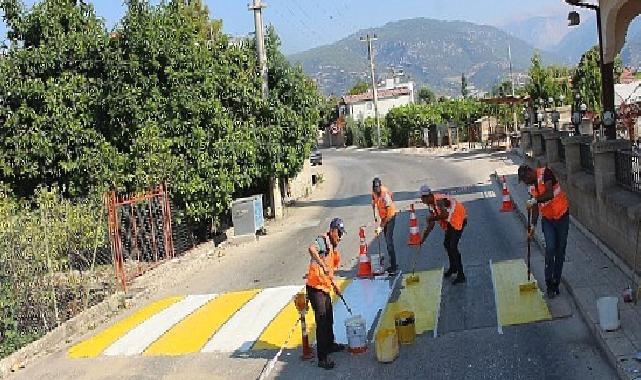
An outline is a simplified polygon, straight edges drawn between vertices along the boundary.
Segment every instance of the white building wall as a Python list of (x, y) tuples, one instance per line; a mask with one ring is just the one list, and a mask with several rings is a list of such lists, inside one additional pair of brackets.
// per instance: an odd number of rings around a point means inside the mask
[[(379, 116), (381, 119), (385, 117), (389, 111), (393, 108), (413, 103), (411, 94), (407, 95), (404, 95), (388, 98), (378, 100), (379, 110)], [(369, 117), (374, 118), (375, 116), (373, 102), (372, 100), (367, 101), (357, 102), (349, 105), (349, 115), (355, 120), (361, 121)]]

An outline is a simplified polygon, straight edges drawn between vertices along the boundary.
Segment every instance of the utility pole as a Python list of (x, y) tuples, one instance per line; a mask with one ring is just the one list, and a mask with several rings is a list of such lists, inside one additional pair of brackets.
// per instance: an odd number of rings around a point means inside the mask
[[(511, 48), (511, 44), (508, 44), (509, 71), (511, 83), (511, 89), (513, 101), (515, 100), (515, 89), (513, 69), (512, 62)], [(514, 105), (512, 102), (513, 118), (514, 131), (516, 134), (517, 126), (518, 122), (516, 112)], [(508, 148), (509, 148), (511, 144), (510, 136), (508, 136)]]
[(374, 107), (375, 121), (377, 129), (377, 146), (380, 150), (381, 146), (381, 137), (379, 117), (378, 110), (378, 96), (375, 73), (374, 56), (372, 41), (376, 41), (378, 39), (375, 33), (371, 37), (369, 33), (365, 37), (361, 37), (360, 40), (367, 43), (368, 47), (368, 58), (370, 62), (370, 71), (372, 83), (373, 99)]
[[(262, 94), (265, 101), (267, 101), (269, 96), (268, 79), (267, 57), (265, 49), (264, 32), (264, 28), (262, 14), (262, 9), (267, 6), (260, 0), (253, 0), (253, 3), (248, 6), (249, 10), (254, 12), (255, 35), (256, 52), (262, 80)], [(270, 181), (269, 197), (271, 212), (272, 216), (276, 219), (282, 218), (283, 214), (283, 208), (282, 195), (280, 187), (280, 179), (271, 176)]]
[(255, 33), (256, 49), (257, 56), (262, 79), (262, 88), (263, 96), (266, 100), (268, 97), (268, 75), (267, 58), (265, 49), (263, 20), (262, 15), (262, 9), (267, 6), (260, 0), (253, 0), (253, 4), (249, 4), (249, 10), (254, 12)]

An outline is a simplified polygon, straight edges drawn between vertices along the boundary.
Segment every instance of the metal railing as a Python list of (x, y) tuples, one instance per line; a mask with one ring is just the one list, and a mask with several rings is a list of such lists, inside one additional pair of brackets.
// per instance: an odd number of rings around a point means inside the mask
[(639, 152), (629, 151), (617, 151), (615, 155), (616, 179), (618, 184), (627, 189), (636, 192), (641, 192), (641, 155)]
[(580, 159), (581, 167), (585, 172), (590, 174), (594, 174), (594, 161), (591, 147), (591, 143), (579, 143)]
[(566, 160), (565, 150), (565, 146), (562, 142), (563, 137), (568, 137), (573, 135), (573, 131), (559, 131), (560, 137), (557, 141), (557, 145), (559, 161), (561, 162), (565, 162)]
[(557, 140), (557, 145), (559, 161), (561, 162), (565, 162), (566, 160), (565, 151), (565, 147), (560, 139)]

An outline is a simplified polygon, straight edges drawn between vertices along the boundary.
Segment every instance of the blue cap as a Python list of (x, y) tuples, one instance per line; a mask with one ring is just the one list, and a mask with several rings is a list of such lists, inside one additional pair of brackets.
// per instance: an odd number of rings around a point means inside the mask
[(333, 229), (337, 229), (342, 233), (344, 234), (346, 231), (345, 229), (343, 220), (339, 218), (334, 218), (330, 223), (330, 230)]
[(419, 193), (421, 197), (424, 196), (428, 195), (432, 193), (431, 188), (427, 185), (425, 184), (420, 187)]

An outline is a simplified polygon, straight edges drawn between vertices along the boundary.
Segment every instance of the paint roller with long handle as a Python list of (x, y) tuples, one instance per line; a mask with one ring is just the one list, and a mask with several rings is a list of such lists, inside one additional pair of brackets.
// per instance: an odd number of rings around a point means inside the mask
[(338, 288), (332, 279), (330, 277), (330, 280), (334, 289), (334, 290), (336, 293), (341, 299), (350, 315), (353, 316), (352, 310), (351, 309), (348, 305), (342, 293)]
[(349, 313), (353, 316), (352, 310), (351, 309), (348, 305), (340, 290), (335, 283), (332, 278), (328, 275), (323, 266), (319, 266), (323, 272), (329, 279), (335, 292), (341, 299)]
[(530, 231), (532, 227), (531, 222), (532, 216), (532, 212), (530, 208), (528, 208), (527, 223), (527, 235), (528, 233), (527, 240), (527, 282), (519, 284), (519, 290), (522, 292), (533, 291), (537, 289), (536, 282), (531, 280), (531, 266), (530, 262), (531, 252), (531, 239), (529, 235)]

